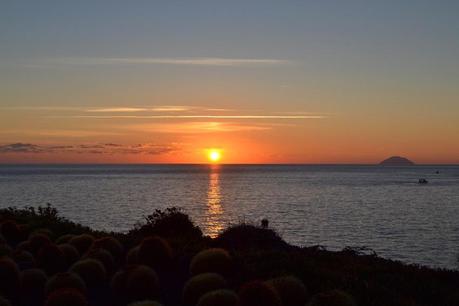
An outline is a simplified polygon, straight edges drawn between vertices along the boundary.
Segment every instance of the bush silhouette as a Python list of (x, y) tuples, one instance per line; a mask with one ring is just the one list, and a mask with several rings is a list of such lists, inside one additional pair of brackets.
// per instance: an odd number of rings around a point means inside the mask
[(281, 299), (283, 306), (304, 306), (306, 302), (309, 298), (309, 293), (302, 281), (295, 277), (291, 276), (283, 276), (285, 277), (280, 277), (269, 280), (267, 284), (271, 285), (278, 293)]
[(355, 302), (351, 295), (341, 290), (333, 290), (314, 295), (311, 300), (306, 306), (356, 306)]
[(153, 236), (144, 239), (141, 243), (137, 254), (138, 264), (146, 265), (152, 268), (161, 270), (166, 269), (171, 264), (172, 256), (172, 251), (167, 241), (157, 236)]
[(49, 295), (46, 301), (45, 306), (88, 306), (88, 303), (86, 299), (79, 291), (72, 289), (60, 289), (55, 291)]
[(47, 276), (42, 270), (38, 269), (29, 269), (21, 272), (20, 275), (20, 279), (19, 292), (21, 303), (28, 306), (35, 305), (42, 305), (44, 301), (45, 295), (45, 287), (47, 280)]
[(107, 278), (106, 273), (105, 267), (100, 261), (93, 259), (84, 259), (77, 262), (70, 268), (71, 272), (75, 273), (81, 277), (90, 291), (99, 289), (105, 282)]
[(48, 275), (52, 275), (58, 272), (64, 271), (66, 267), (66, 260), (64, 254), (61, 249), (59, 249), (56, 245), (52, 244), (47, 244), (42, 247), (38, 253), (37, 258), (37, 262), (38, 266), (42, 268)]
[(238, 295), (234, 292), (230, 290), (222, 289), (218, 289), (220, 290), (215, 290), (207, 293), (202, 296), (198, 301), (197, 306), (239, 306), (239, 300)]
[(282, 306), (281, 300), (278, 294), (274, 289), (274, 288), (261, 281), (253, 281), (243, 285), (239, 290), (240, 306)]
[(65, 272), (63, 273), (58, 273), (56, 274), (48, 280), (45, 286), (45, 295), (47, 296), (53, 292), (60, 289), (73, 289), (79, 291), (81, 294), (86, 295), (87, 291), (86, 285), (82, 278), (78, 275), (74, 273), (70, 272)]
[(94, 241), (94, 237), (92, 235), (86, 234), (81, 234), (70, 239), (68, 242), (69, 243), (75, 247), (81, 255), (85, 254), (89, 249), (92, 245)]
[(192, 260), (190, 266), (190, 273), (193, 275), (209, 272), (217, 273), (223, 275), (227, 275), (231, 269), (231, 258), (229, 254), (226, 250), (219, 248), (210, 248), (202, 251), (195, 255)]
[(70, 267), (72, 265), (77, 261), (80, 259), (80, 255), (78, 251), (73, 245), (66, 243), (58, 245), (58, 247), (63, 254), (64, 257), (66, 262), (66, 267)]
[(20, 273), (19, 275), (19, 270), (16, 263), (12, 259), (3, 256), (0, 260), (0, 294), (10, 299), (16, 296), (19, 284)]
[(227, 283), (225, 279), (221, 275), (214, 273), (204, 273), (195, 276), (188, 280), (183, 289), (183, 301), (185, 305), (194, 306), (205, 293), (219, 289), (223, 289), (227, 287)]

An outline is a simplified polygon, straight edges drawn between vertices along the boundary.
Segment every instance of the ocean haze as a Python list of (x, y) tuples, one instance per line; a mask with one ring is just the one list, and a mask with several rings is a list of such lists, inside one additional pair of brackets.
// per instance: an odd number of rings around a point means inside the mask
[[(426, 166), (390, 167), (351, 165), (225, 165), (218, 166), (199, 165), (1, 165), (0, 170), (0, 207), (53, 204), (63, 216), (94, 228), (112, 231), (126, 231), (155, 210), (173, 206), (182, 207), (203, 230), (205, 234), (214, 236), (229, 225), (243, 221), (257, 223), (263, 218), (268, 218), (272, 227), (288, 242), (299, 246), (322, 245), (332, 250), (339, 250), (347, 246), (366, 246), (373, 249), (381, 256), (406, 262), (445, 268), (456, 268), (456, 256), (459, 252), (459, 166)], [(430, 184), (420, 186), (417, 182), (419, 178), (426, 178)]]

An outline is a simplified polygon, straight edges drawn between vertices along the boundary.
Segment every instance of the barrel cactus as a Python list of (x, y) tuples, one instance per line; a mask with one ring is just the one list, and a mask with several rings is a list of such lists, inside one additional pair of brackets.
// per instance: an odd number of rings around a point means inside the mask
[(92, 245), (94, 241), (94, 237), (92, 235), (86, 234), (81, 234), (70, 239), (68, 242), (76, 248), (80, 254), (85, 254), (89, 249)]
[(267, 284), (271, 285), (278, 293), (282, 301), (283, 306), (304, 306), (306, 302), (309, 298), (309, 293), (302, 281), (297, 278), (293, 276), (284, 276), (268, 280)]
[(20, 279), (19, 292), (21, 303), (24, 305), (42, 305), (44, 300), (45, 294), (45, 285), (47, 281), (47, 276), (42, 270), (38, 269), (28, 269), (20, 272)]
[(190, 266), (190, 274), (195, 275), (208, 272), (217, 273), (223, 275), (227, 275), (231, 268), (232, 261), (231, 257), (227, 251), (223, 249), (219, 248), (210, 248), (202, 251), (195, 255), (192, 260)]
[(312, 297), (310, 301), (307, 305), (310, 306), (356, 306), (356, 303), (351, 295), (341, 290), (332, 290), (330, 291), (324, 292), (317, 294)]
[(88, 258), (89, 259), (84, 259), (77, 262), (70, 268), (71, 272), (75, 273), (81, 277), (87, 286), (88, 290), (95, 290), (101, 287), (105, 282), (107, 278), (106, 270), (103, 264), (99, 261), (94, 259)]
[(170, 246), (167, 241), (157, 236), (153, 236), (144, 239), (141, 243), (138, 250), (137, 257), (139, 264), (146, 265), (154, 269), (162, 270), (166, 268), (170, 265), (172, 257), (172, 251)]
[(241, 287), (239, 291), (240, 305), (243, 306), (281, 306), (282, 304), (281, 300), (278, 294), (273, 287), (263, 282), (259, 281), (252, 281), (245, 284)]
[(183, 301), (185, 305), (193, 306), (196, 305), (200, 298), (205, 294), (214, 290), (223, 289), (227, 287), (227, 283), (225, 279), (221, 275), (214, 273), (203, 273), (195, 276), (188, 280), (183, 289)]
[(55, 291), (49, 295), (46, 301), (45, 306), (88, 306), (88, 303), (85, 297), (78, 290), (70, 289), (60, 289)]
[(198, 301), (197, 306), (239, 306), (239, 299), (236, 293), (230, 290), (224, 289), (218, 289), (220, 290), (215, 290), (207, 293), (202, 296)]
[(0, 295), (1, 295), (7, 298), (10, 298), (15, 296), (17, 292), (19, 284), (20, 277), (19, 270), (17, 265), (14, 261), (7, 257), (2, 257), (0, 260)]
[(51, 277), (47, 282), (45, 286), (45, 295), (47, 296), (53, 292), (62, 289), (73, 289), (78, 291), (82, 294), (85, 295), (87, 291), (87, 288), (85, 283), (80, 276), (74, 273), (68, 272), (64, 272), (62, 273), (58, 273)]

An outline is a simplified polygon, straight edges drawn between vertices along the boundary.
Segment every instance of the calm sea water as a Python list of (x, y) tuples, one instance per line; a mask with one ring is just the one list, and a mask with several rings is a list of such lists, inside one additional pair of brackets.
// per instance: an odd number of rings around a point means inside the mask
[[(271, 227), (277, 230), (286, 241), (300, 246), (320, 244), (332, 250), (339, 250), (346, 246), (368, 246), (382, 256), (407, 262), (447, 268), (457, 268), (456, 258), (459, 253), (459, 166), (416, 166), (412, 167), (279, 165), (237, 165), (213, 167), (198, 165), (96, 165), (13, 166), (0, 166), (0, 207), (54, 204), (65, 217), (98, 229), (118, 231), (126, 231), (155, 209), (173, 206), (182, 207), (203, 230), (207, 234), (213, 236), (229, 225), (242, 221), (257, 223), (263, 218), (269, 218)], [(416, 182), (422, 177), (430, 180), (428, 185), (420, 185)]]

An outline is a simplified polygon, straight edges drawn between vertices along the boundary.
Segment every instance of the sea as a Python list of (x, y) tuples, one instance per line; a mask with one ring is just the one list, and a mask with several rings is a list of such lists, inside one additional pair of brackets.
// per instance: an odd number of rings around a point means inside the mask
[[(126, 232), (156, 210), (175, 206), (187, 213), (206, 235), (213, 237), (229, 226), (243, 222), (258, 225), (263, 218), (269, 219), (269, 227), (277, 231), (284, 240), (298, 246), (322, 246), (329, 250), (340, 250), (346, 247), (367, 247), (383, 257), (408, 263), (457, 270), (459, 266), (459, 166), (440, 165), (395, 167), (364, 165), (0, 165), (0, 207), (44, 206), (49, 203), (56, 207), (61, 215), (73, 221), (101, 230)], [(428, 184), (418, 184), (419, 178), (426, 178)]]

